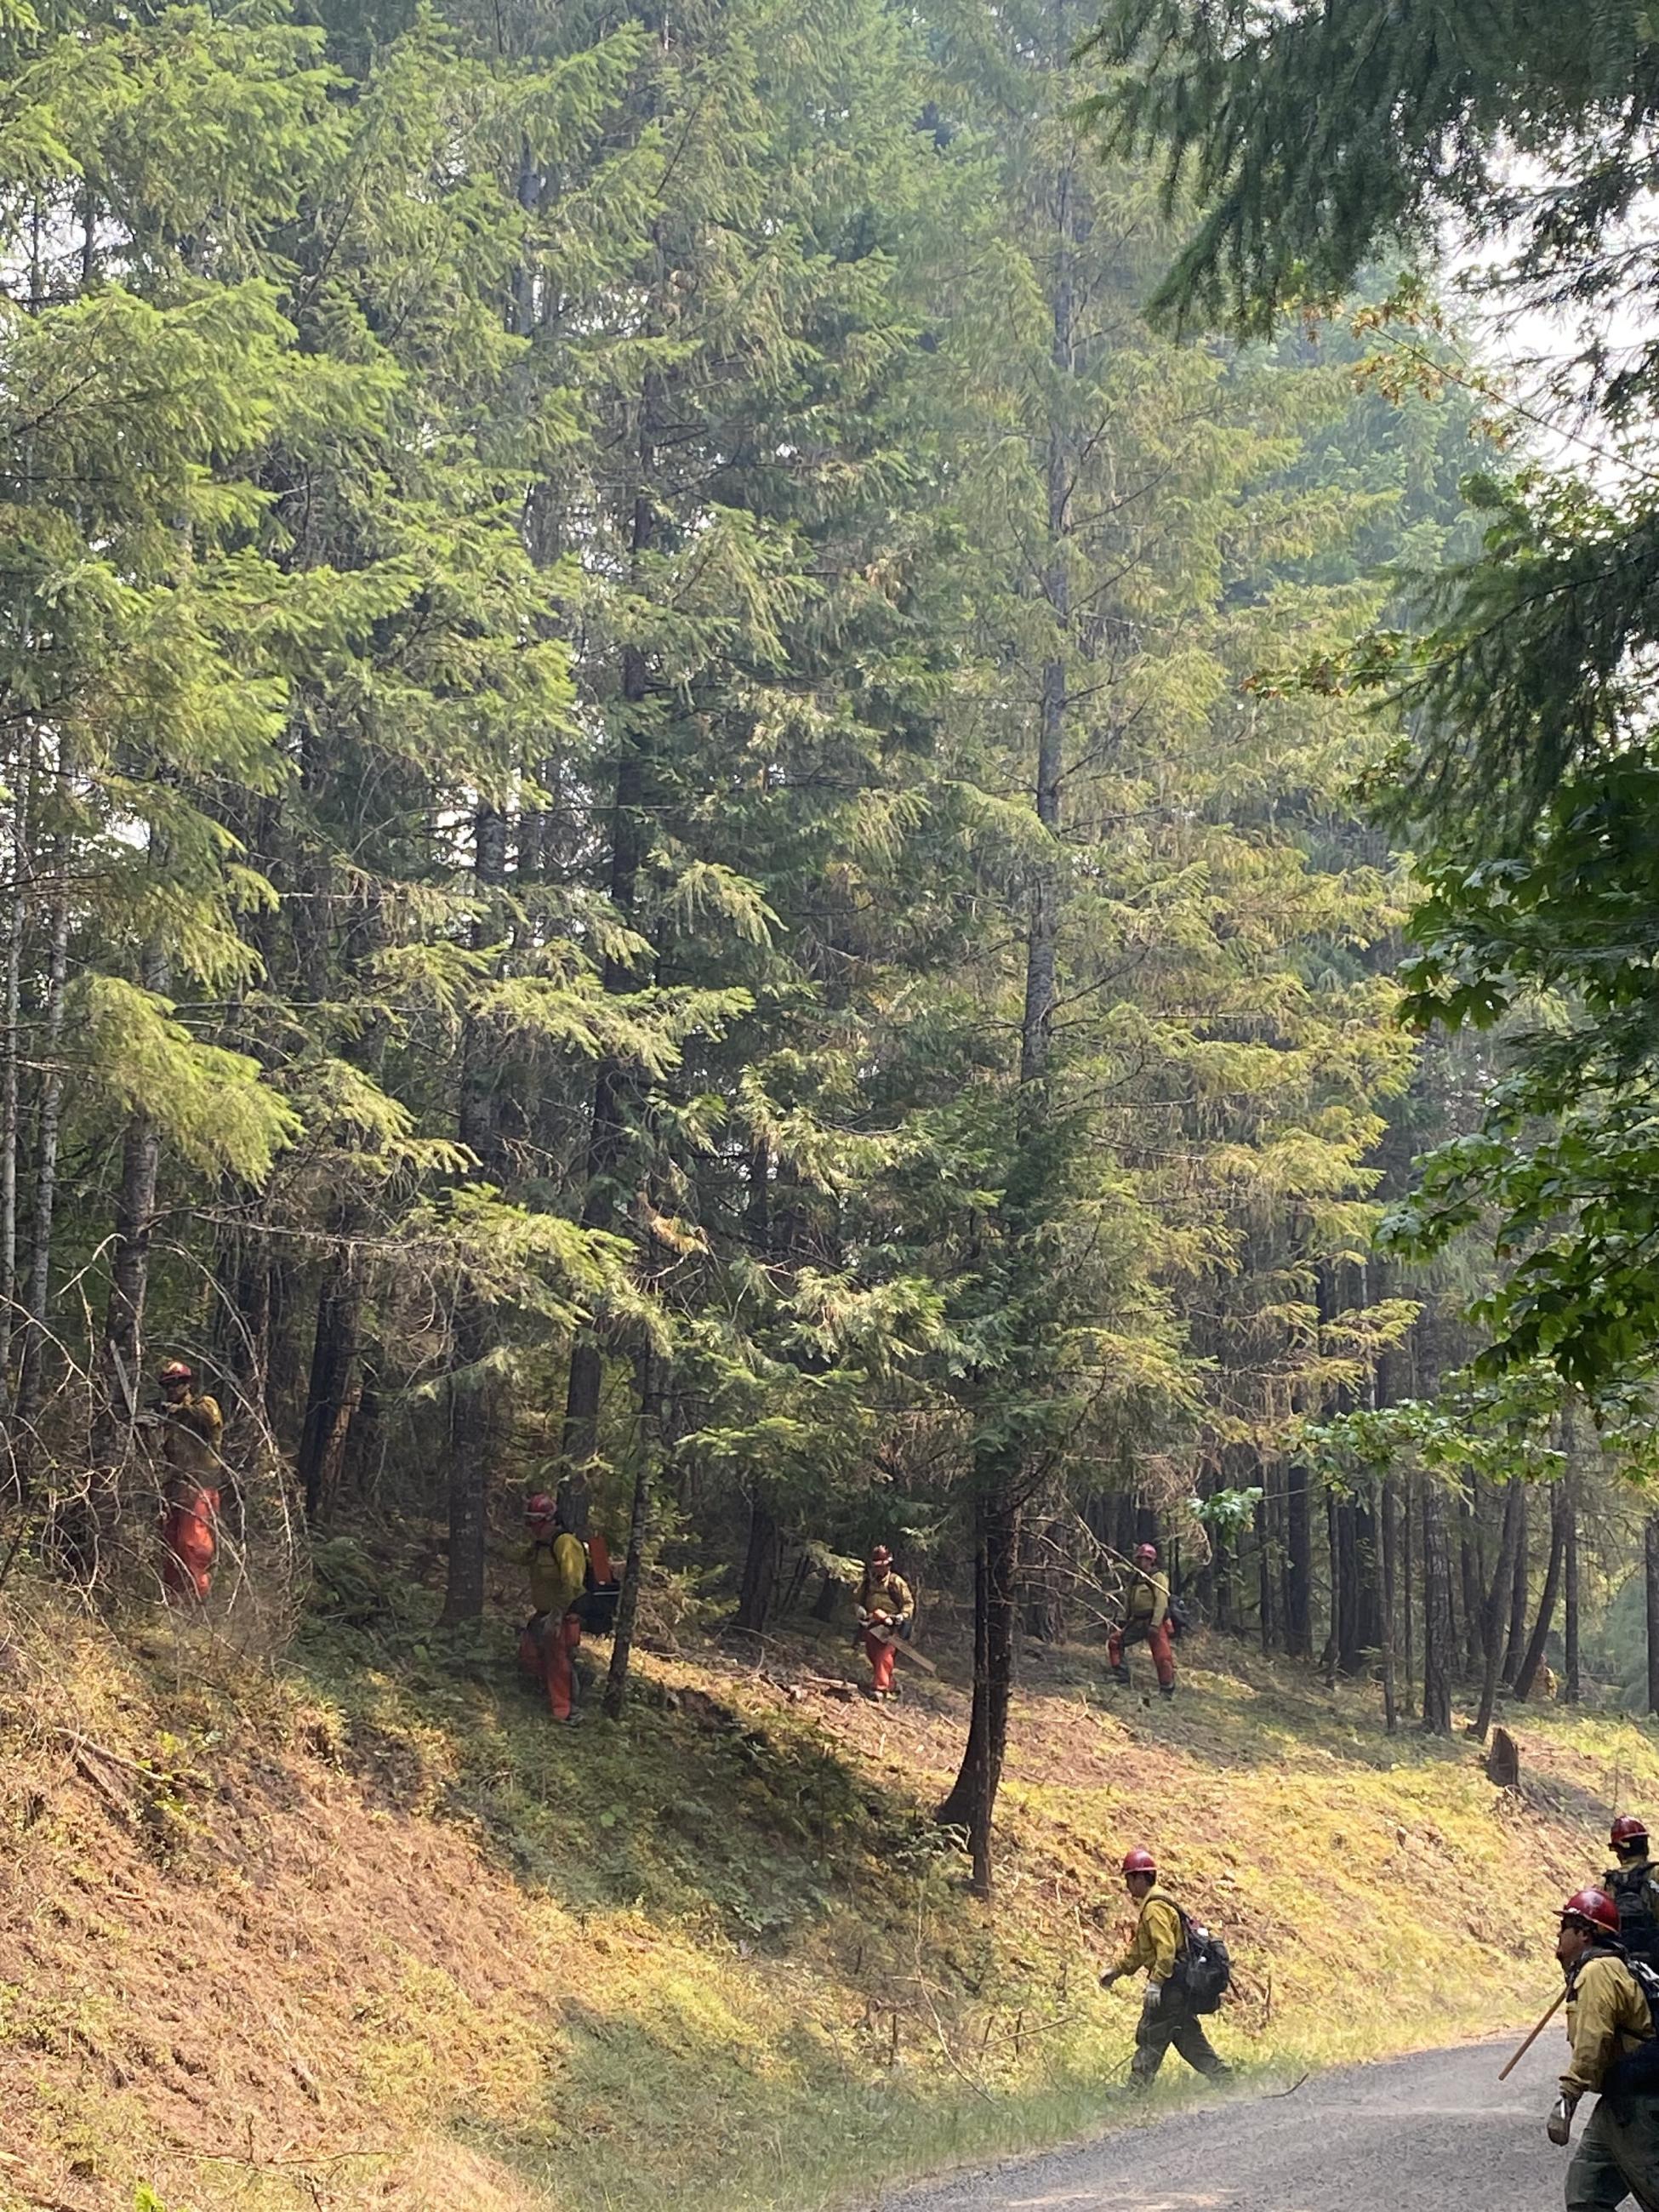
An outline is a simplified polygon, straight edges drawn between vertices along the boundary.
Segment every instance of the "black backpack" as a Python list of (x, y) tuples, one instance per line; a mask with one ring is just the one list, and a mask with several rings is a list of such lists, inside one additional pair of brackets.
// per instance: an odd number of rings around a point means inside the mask
[(614, 1629), (620, 1595), (620, 1583), (614, 1577), (608, 1582), (601, 1582), (598, 1577), (588, 1544), (583, 1540), (585, 1563), (584, 1588), (572, 1607), (582, 1627), (590, 1633), (611, 1633)]
[(1191, 1617), (1183, 1601), (1178, 1595), (1171, 1593), (1168, 1601), (1166, 1617), (1173, 1637), (1178, 1638), (1189, 1633), (1192, 1625)]
[(1640, 1957), (1628, 1956), (1625, 1961), (1648, 2003), (1653, 2030), (1649, 2039), (1615, 2061), (1607, 2069), (1601, 2085), (1603, 2093), (1614, 2098), (1637, 2096), (1651, 2097), (1659, 2094), (1659, 1970)]
[(1619, 1868), (1609, 1870), (1604, 1877), (1604, 1887), (1618, 1906), (1620, 1924), (1620, 1937), (1632, 1961), (1659, 1959), (1659, 1919), (1656, 1919), (1650, 1886), (1654, 1877), (1650, 1865), (1638, 1868)]
[(1193, 1920), (1178, 1906), (1183, 1936), (1182, 1948), (1176, 1966), (1176, 1978), (1192, 2013), (1201, 2015), (1217, 2012), (1232, 1982), (1231, 1958), (1224, 1939)]

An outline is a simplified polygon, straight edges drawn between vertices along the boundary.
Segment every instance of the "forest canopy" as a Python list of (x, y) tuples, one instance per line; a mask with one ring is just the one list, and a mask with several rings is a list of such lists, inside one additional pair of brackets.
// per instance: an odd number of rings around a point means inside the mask
[[(1310, 1424), (1433, 1399), (1480, 1347), (1463, 1308), (1486, 1290), (1504, 1344), (1583, 1382), (1628, 1376), (1607, 1313), (1548, 1322), (1597, 1218), (1497, 1281), (1475, 1231), (1495, 1204), (1510, 1243), (1601, 1176), (1641, 1188), (1651, 996), (1622, 928), (1651, 910), (1635, 832), (1613, 891), (1578, 778), (1619, 823), (1648, 804), (1644, 751), (1596, 750), (1640, 643), (1596, 592), (1649, 526), (1501, 471), (1468, 393), (1396, 372), (1373, 262), (1425, 193), (1408, 137), (1362, 223), (1338, 167), (1299, 231), (1263, 228), (1258, 187), (1219, 48), (1168, 70), (1175, 15), (1130, 12), (1116, 149), (1103, 153), (1071, 58), (1095, 20), (1076, 0), (899, 10), (873, 0), (692, 0), (684, 9), (97, 6), (5, 17), (3, 794), (7, 909), (0, 954), (0, 1381), (17, 1547), (106, 1592), (154, 1576), (144, 1377), (163, 1357), (191, 1362), (225, 1404), (238, 1553), (250, 1583), (300, 1586), (305, 1539), (439, 1532), (447, 1623), (475, 1624), (531, 1488), (631, 1541), (612, 1688), (620, 1699), (635, 1603), (724, 1608), (746, 1633), (885, 1536), (949, 1603), (975, 1589), (975, 1729), (954, 1811), (986, 1841), (1015, 1638), (1089, 1619), (1091, 1568), (1156, 1527), (1184, 1547), (1212, 1619), (1355, 1672), (1381, 1652), (1391, 1719), (1419, 1666), (1425, 1719), (1446, 1726), (1449, 1670), (1522, 1672), (1531, 1638), (1498, 1622), (1529, 1571), (1522, 1482), (1554, 1483), (1548, 1608), (1597, 1454), (1516, 1389), (1478, 1407), (1494, 1446), (1474, 1465), (1419, 1415), (1314, 1449)], [(1526, 656), (1480, 719), (1481, 592), (1499, 636), (1538, 592), (1602, 671), (1559, 759), (1538, 754), (1557, 659)], [(1465, 1040), (1423, 1048), (1401, 1013), (1568, 1006), (1515, 1091)], [(1411, 637), (1410, 726), (1444, 734), (1410, 801), (1376, 811), (1402, 719), (1341, 672)], [(1284, 327), (1292, 263), (1371, 311)], [(1255, 28), (1264, 132), (1302, 82)], [(1186, 343), (1145, 308), (1230, 308), (1233, 333)], [(1425, 644), (1407, 612), (1436, 571), (1457, 579)], [(1646, 1281), (1644, 1220), (1623, 1210), (1626, 1282)], [(1461, 484), (1488, 469), (1486, 553)], [(1416, 1224), (1379, 1259), (1380, 1215)]]

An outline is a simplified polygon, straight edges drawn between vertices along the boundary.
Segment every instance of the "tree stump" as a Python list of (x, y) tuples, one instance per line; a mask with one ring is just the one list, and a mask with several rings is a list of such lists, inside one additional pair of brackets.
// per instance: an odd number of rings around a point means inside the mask
[(1515, 1740), (1505, 1729), (1499, 1727), (1494, 1729), (1486, 1760), (1486, 1770), (1489, 1779), (1498, 1787), (1511, 1790), (1518, 1789), (1520, 1783), (1520, 1753)]

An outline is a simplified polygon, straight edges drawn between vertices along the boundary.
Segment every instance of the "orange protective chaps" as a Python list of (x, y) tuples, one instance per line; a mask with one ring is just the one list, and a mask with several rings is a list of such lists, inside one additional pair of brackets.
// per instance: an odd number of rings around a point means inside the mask
[(895, 1643), (872, 1632), (867, 1632), (864, 1638), (864, 1650), (872, 1670), (872, 1687), (878, 1694), (890, 1691), (897, 1650)]
[(173, 1595), (207, 1599), (211, 1589), (211, 1571), (216, 1551), (216, 1527), (220, 1508), (220, 1491), (203, 1485), (169, 1502), (162, 1526), (162, 1576), (167, 1591)]
[(1160, 1686), (1168, 1687), (1174, 1684), (1175, 1672), (1170, 1626), (1167, 1619), (1152, 1626), (1143, 1621), (1128, 1622), (1114, 1630), (1109, 1638), (1107, 1649), (1108, 1663), (1115, 1669), (1122, 1667), (1125, 1644), (1143, 1641), (1147, 1644)]
[(555, 1622), (546, 1613), (535, 1615), (521, 1632), (519, 1650), (520, 1668), (544, 1683), (551, 1717), (562, 1723), (572, 1717), (575, 1692), (574, 1655), (581, 1640), (580, 1622), (573, 1610)]

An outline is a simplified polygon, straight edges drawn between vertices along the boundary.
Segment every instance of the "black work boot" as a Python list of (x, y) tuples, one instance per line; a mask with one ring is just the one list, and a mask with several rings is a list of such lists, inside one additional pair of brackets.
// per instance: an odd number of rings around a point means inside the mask
[(1127, 1665), (1121, 1663), (1111, 1669), (1112, 1679), (1117, 1685), (1127, 1687), (1131, 1686), (1131, 1675)]
[(1172, 1682), (1159, 1685), (1161, 1694), (1165, 1699), (1173, 1698), (1176, 1692), (1176, 1685)]

